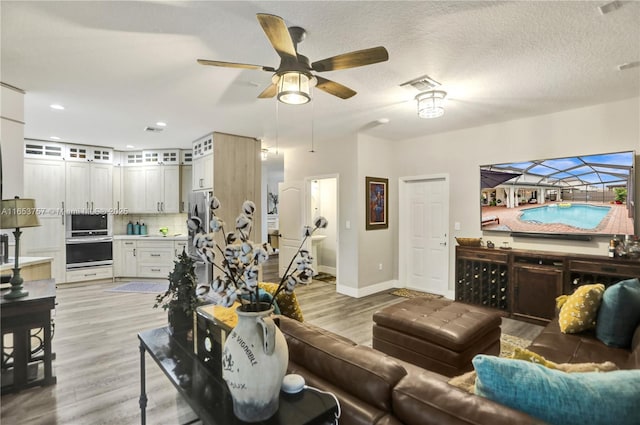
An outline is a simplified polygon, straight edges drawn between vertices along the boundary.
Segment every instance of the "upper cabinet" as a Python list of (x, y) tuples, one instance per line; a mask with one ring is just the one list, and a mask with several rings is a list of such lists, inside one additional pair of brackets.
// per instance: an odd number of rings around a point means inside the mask
[(126, 167), (123, 171), (123, 207), (132, 213), (180, 213), (180, 170), (178, 165), (153, 165), (142, 167)]
[(214, 165), (213, 148), (214, 138), (212, 133), (197, 140), (192, 143), (192, 191), (209, 190), (213, 190), (213, 181)]
[(72, 212), (85, 213), (96, 213), (108, 211), (113, 208), (113, 150), (109, 148), (74, 145), (66, 145), (66, 176), (65, 180), (66, 188), (66, 208)]

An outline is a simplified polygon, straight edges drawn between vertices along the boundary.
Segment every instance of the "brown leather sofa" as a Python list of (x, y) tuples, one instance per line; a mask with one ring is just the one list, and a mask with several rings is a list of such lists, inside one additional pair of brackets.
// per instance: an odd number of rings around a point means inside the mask
[[(357, 345), (353, 341), (312, 325), (280, 317), (280, 327), (287, 339), (289, 350), (289, 373), (298, 373), (305, 378), (307, 385), (334, 393), (340, 401), (342, 413), (339, 423), (343, 425), (422, 425), (473, 424), (509, 425), (539, 424), (543, 422), (525, 414), (476, 395), (470, 394), (447, 383), (448, 377), (421, 368), (386, 355), (371, 348)], [(596, 340), (592, 333), (566, 335), (561, 333), (555, 319), (545, 329), (529, 348), (551, 360), (560, 363), (597, 362), (612, 361), (622, 368), (638, 368), (640, 364), (640, 324), (636, 331), (631, 350), (611, 348)]]
[(446, 383), (449, 378), (393, 358), (368, 347), (357, 345), (352, 341), (315, 326), (280, 317), (280, 327), (287, 339), (289, 350), (289, 373), (297, 373), (304, 377), (307, 385), (334, 393), (340, 401), (342, 412), (339, 423), (343, 425), (402, 425), (490, 424), (494, 425), (533, 424), (542, 423), (527, 415), (483, 398), (463, 391)]

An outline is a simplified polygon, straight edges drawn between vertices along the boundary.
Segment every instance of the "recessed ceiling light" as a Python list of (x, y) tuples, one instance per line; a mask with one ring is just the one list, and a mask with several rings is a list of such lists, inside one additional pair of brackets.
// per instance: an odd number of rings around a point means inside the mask
[(161, 127), (165, 127), (167, 124), (164, 122), (156, 122), (156, 126), (157, 125)]
[(376, 119), (376, 123), (381, 124), (387, 124), (391, 121), (387, 118), (381, 118), (377, 120)]
[(63, 110), (66, 108), (62, 105), (58, 104), (51, 104), (50, 107), (52, 109), (59, 110)]
[(50, 136), (49, 138), (52, 140), (61, 140), (61, 138), (56, 136)]
[(136, 147), (133, 145), (126, 145), (126, 148), (132, 149)]

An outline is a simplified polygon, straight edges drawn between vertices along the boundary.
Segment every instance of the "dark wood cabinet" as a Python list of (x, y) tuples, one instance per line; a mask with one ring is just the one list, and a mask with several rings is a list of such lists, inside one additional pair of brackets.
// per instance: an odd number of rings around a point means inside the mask
[(555, 298), (563, 294), (570, 294), (580, 285), (594, 283), (603, 283), (607, 287), (623, 279), (640, 277), (640, 260), (612, 259), (606, 256), (570, 254), (529, 250), (507, 250), (456, 246), (456, 267), (455, 298), (459, 301), (499, 309), (516, 318), (539, 323), (546, 323), (555, 316)]
[(532, 265), (514, 264), (513, 269), (513, 289), (512, 316), (521, 318), (537, 320), (541, 319), (550, 320), (555, 316), (555, 298), (562, 294), (563, 286), (563, 270), (558, 268)]

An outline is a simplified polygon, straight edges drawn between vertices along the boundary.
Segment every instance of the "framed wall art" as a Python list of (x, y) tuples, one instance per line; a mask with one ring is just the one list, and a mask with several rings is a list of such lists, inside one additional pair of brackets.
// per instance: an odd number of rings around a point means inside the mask
[(370, 177), (365, 177), (366, 183), (366, 230), (387, 229), (388, 227), (388, 179), (384, 178)]

